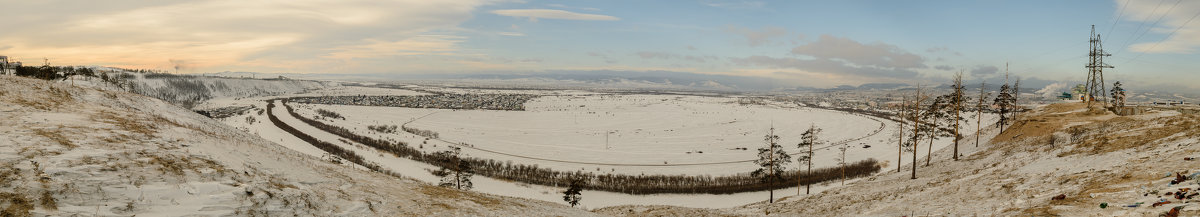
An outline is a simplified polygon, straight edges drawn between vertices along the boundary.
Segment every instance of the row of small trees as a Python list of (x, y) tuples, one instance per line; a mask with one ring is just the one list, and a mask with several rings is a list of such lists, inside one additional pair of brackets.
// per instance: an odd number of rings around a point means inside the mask
[[(844, 142), (839, 145), (837, 150), (840, 156), (836, 158), (839, 168), (825, 168), (814, 171), (812, 167), (815, 146), (823, 145), (825, 142), (819, 139), (819, 135), (823, 130), (813, 125), (808, 129), (801, 136), (801, 142), (796, 145), (802, 150), (797, 160), (799, 166), (806, 166), (806, 170), (801, 172), (800, 168), (794, 171), (787, 171), (784, 165), (790, 161), (791, 157), (779, 143), (780, 136), (774, 134), (774, 127), (770, 128), (768, 134), (763, 137), (767, 147), (758, 148), (758, 158), (753, 162), (760, 167), (751, 173), (752, 176), (759, 177), (761, 182), (768, 183), (786, 182), (789, 178), (796, 178), (797, 194), (801, 185), (805, 185), (805, 194), (809, 194), (811, 190), (811, 184), (827, 181), (840, 176), (843, 186), (847, 177), (856, 177), (870, 175), (880, 169), (873, 158), (855, 163), (847, 163), (846, 153), (849, 149), (849, 144)], [(773, 187), (769, 192), (769, 202), (773, 203)], [(811, 177), (828, 177), (832, 179), (820, 180), (812, 180)], [(793, 176), (788, 176), (789, 172)]]
[(379, 126), (373, 125), (368, 126), (369, 130), (381, 133), (395, 133), (398, 126), (394, 125), (377, 125)]
[[(842, 170), (835, 168), (816, 169), (809, 173), (802, 173), (791, 171), (775, 174), (783, 179), (770, 182), (762, 182), (760, 178), (748, 173), (724, 176), (654, 175), (596, 174), (591, 172), (575, 171), (570, 172), (553, 170), (532, 165), (517, 164), (489, 159), (484, 159), (437, 153), (427, 154), (413, 148), (402, 142), (394, 142), (357, 135), (346, 129), (304, 117), (295, 113), (285, 100), (284, 105), (292, 116), (314, 127), (368, 146), (387, 153), (444, 168), (462, 168), (469, 167), (472, 173), (503, 180), (509, 180), (532, 184), (562, 187), (578, 180), (582, 189), (637, 194), (678, 193), (697, 193), (724, 194), (775, 189), (835, 180), (842, 176)], [(872, 174), (880, 169), (873, 159), (845, 165), (845, 177), (858, 177)], [(457, 156), (457, 160), (446, 158), (450, 156)]]
[(401, 126), (402, 130), (406, 132), (425, 137), (433, 139), (435, 139), (439, 138), (439, 133), (436, 132), (431, 130), (424, 130), (405, 126)]
[(268, 103), (266, 111), (269, 119), (273, 125), (323, 151), (337, 157), (376, 171), (381, 171), (382, 169), (377, 165), (372, 163), (366, 162), (362, 156), (357, 154), (352, 151), (344, 149), (338, 146), (315, 138), (284, 123), (275, 116), (272, 111), (275, 106), (274, 101)]
[[(923, 142), (928, 142), (925, 166), (929, 166), (932, 156), (932, 143), (939, 137), (950, 137), (954, 140), (952, 156), (954, 160), (959, 160), (959, 142), (962, 138), (961, 131), (961, 122), (967, 120), (963, 115), (963, 110), (968, 109), (967, 102), (972, 101), (971, 97), (965, 95), (961, 72), (954, 76), (953, 92), (933, 97), (923, 94), (920, 85), (911, 100), (906, 96), (903, 100), (897, 116), (902, 120), (898, 129), (899, 153), (909, 152), (913, 154), (911, 179), (916, 179), (917, 159), (917, 152), (919, 144)], [(986, 83), (980, 83), (980, 94), (973, 109), (976, 110), (976, 147), (978, 147), (983, 112), (990, 110), (989, 106), (995, 108), (993, 112), (999, 116), (996, 125), (1002, 132), (1006, 126), (1010, 125), (1022, 109), (1018, 106), (1019, 86), (1019, 79), (1010, 87), (1007, 83), (1002, 85), (989, 105), (986, 100), (992, 96), (986, 91)], [(897, 164), (897, 171), (901, 170), (901, 165)], [(912, 133), (904, 135), (910, 128)]]

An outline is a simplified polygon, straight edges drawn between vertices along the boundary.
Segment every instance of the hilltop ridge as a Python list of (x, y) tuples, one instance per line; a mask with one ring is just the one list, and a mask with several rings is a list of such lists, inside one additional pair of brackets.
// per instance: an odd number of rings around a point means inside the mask
[(67, 83), (0, 75), (0, 123), (0, 175), (0, 193), (6, 200), (0, 202), (0, 212), (19, 216), (38, 215), (186, 215), (413, 216), (446, 215), (497, 216), (559, 215), (564, 216), (590, 216), (595, 214), (548, 202), (444, 189), (405, 178), (389, 176), (353, 167), (338, 165), (287, 149), (177, 106), (145, 96), (95, 87), (73, 86)]

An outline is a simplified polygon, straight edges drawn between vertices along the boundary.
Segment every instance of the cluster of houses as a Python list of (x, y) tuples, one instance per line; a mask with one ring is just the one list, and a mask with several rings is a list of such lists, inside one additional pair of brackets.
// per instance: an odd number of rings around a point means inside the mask
[(337, 96), (303, 97), (293, 98), (289, 101), (302, 103), (344, 105), (376, 106), (422, 108), (453, 109), (511, 110), (524, 110), (524, 103), (538, 96), (522, 94), (442, 94), (436, 95), (394, 96)]

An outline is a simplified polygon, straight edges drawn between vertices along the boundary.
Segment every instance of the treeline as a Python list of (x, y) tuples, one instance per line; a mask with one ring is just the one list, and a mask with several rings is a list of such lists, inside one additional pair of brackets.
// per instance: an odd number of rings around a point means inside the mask
[[(152, 87), (145, 84), (135, 85), (129, 90), (132, 92), (160, 99), (168, 102), (172, 104), (179, 105), (186, 108), (193, 108), (197, 105), (207, 100), (214, 98), (213, 91), (204, 82), (197, 80), (181, 76), (160, 76), (165, 85), (161, 87)], [(152, 73), (146, 75), (148, 79), (150, 75), (165, 75)], [(132, 76), (131, 74), (124, 74)]]
[(435, 139), (439, 138), (439, 134), (437, 132), (430, 130), (424, 130), (402, 126), (402, 130), (406, 132), (421, 136), (430, 138)]
[(21, 66), (13, 67), (15, 75), (35, 78), (47, 80), (52, 80), (65, 79), (73, 75), (82, 75), (90, 77), (94, 77), (95, 73), (92, 69), (83, 67), (78, 68), (70, 66), (53, 66), (46, 65), (42, 66)]
[(373, 125), (368, 126), (369, 130), (381, 133), (395, 133), (398, 126), (394, 125), (377, 125), (379, 126)]
[[(502, 180), (510, 180), (525, 183), (560, 187), (568, 185), (575, 179), (584, 179), (583, 189), (636, 194), (688, 193), (727, 194), (785, 188), (802, 184), (826, 182), (840, 179), (842, 174), (840, 168), (828, 168), (816, 169), (811, 175), (793, 171), (785, 173), (782, 181), (766, 183), (748, 173), (725, 176), (651, 175), (597, 174), (590, 172), (576, 171), (572, 172), (556, 171), (552, 169), (487, 159), (464, 157), (478, 174)], [(285, 99), (282, 103), (292, 116), (314, 127), (397, 156), (441, 167), (448, 167), (442, 162), (452, 162), (434, 154), (427, 154), (408, 146), (402, 142), (393, 142), (357, 135), (346, 129), (303, 117), (295, 112)], [(846, 165), (846, 177), (850, 178), (866, 176), (878, 172), (880, 168), (874, 158)]]
[(151, 70), (141, 70), (117, 69), (121, 71), (105, 70), (96, 70), (88, 67), (62, 66), (52, 66), (48, 64), (40, 66), (27, 66), (13, 65), (3, 66), (14, 71), (14, 75), (18, 76), (34, 78), (46, 80), (65, 80), (75, 76), (81, 76), (87, 78), (98, 78), (105, 83), (126, 90), (136, 89), (131, 81), (135, 76), (123, 72), (138, 72), (145, 73)]
[(275, 116), (273, 114), (272, 110), (275, 106), (272, 100), (267, 106), (266, 111), (271, 122), (277, 127), (316, 147), (329, 154), (365, 167), (374, 171), (384, 172), (385, 173), (391, 175), (391, 172), (380, 167), (379, 165), (365, 161), (363, 157), (351, 151), (342, 148), (336, 145), (326, 142), (317, 139), (284, 123)]
[(322, 109), (317, 109), (317, 113), (323, 117), (334, 119), (341, 119), (345, 120), (345, 118), (341, 115), (340, 114), (335, 112)]

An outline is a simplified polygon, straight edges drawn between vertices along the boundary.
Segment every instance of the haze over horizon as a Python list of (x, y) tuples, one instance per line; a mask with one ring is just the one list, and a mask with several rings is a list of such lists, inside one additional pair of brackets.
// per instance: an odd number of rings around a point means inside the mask
[(1083, 83), (1090, 27), (1094, 25), (1111, 57), (1106, 60), (1117, 68), (1105, 71), (1108, 82), (1121, 81), (1131, 89), (1142, 87), (1171, 88), (1186, 92), (1200, 92), (1200, 75), (1193, 72), (1200, 42), (1200, 1), (1059, 1), (981, 2), (953, 1), (891, 2), (725, 1), (713, 0), (660, 2), (612, 1), (518, 1), (462, 0), (433, 1), (411, 0), (391, 1), (130, 1), (6, 1), (5, 23), (0, 24), (0, 54), (38, 65), (44, 56), (56, 65), (94, 65), (155, 69), (193, 73), (229, 71), (288, 73), (407, 75), (426, 74), (496, 74), (578, 72), (671, 72), (763, 78), (794, 85), (824, 88), (869, 83), (945, 82), (954, 72), (963, 71), (969, 81), (1003, 76), (1006, 61), (1013, 76), (1042, 80)]

